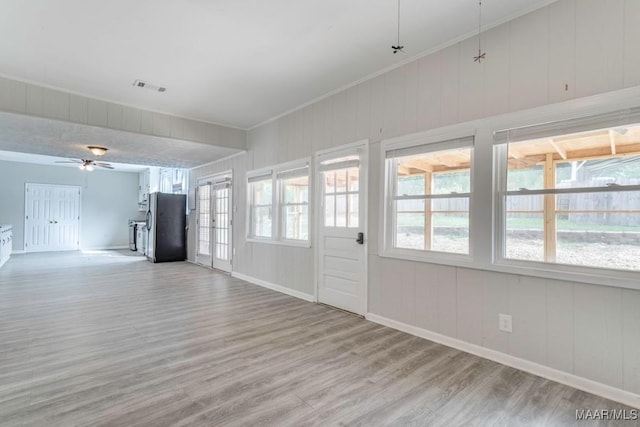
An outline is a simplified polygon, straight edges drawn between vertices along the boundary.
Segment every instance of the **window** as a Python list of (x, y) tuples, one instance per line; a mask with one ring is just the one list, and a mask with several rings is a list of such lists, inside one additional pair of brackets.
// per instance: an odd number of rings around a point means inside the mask
[(248, 238), (268, 242), (276, 242), (308, 245), (310, 232), (309, 221), (309, 167), (307, 162), (300, 161), (277, 166), (267, 171), (255, 171), (248, 174), (249, 209), (248, 230)]
[(324, 201), (324, 227), (330, 227), (359, 228), (359, 183), (360, 179), (359, 156), (349, 156), (335, 159), (321, 163), (322, 173)]
[(500, 259), (633, 271), (640, 271), (640, 125), (625, 125), (575, 132), (575, 128), (549, 130), (541, 136), (536, 129), (512, 133), (508, 143), (498, 149), (503, 177), (500, 181), (501, 243), (499, 255)]
[(308, 167), (306, 167), (278, 173), (277, 178), (281, 193), (280, 202), (281, 210), (282, 238), (286, 240), (300, 240), (304, 241), (309, 240), (309, 174)]
[(268, 175), (258, 176), (249, 178), (250, 210), (250, 222), (251, 228), (249, 236), (259, 238), (271, 238), (273, 233), (272, 227), (273, 187), (273, 180), (272, 175), (270, 172)]
[(399, 147), (385, 146), (386, 180), (385, 251), (413, 251), (417, 253), (436, 252), (463, 255), (469, 255), (469, 205), (471, 193), (471, 173), (473, 137), (433, 143)]

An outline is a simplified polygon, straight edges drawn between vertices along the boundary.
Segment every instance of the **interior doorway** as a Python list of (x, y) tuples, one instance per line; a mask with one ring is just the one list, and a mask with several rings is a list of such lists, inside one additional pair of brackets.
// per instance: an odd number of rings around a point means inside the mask
[(27, 183), (25, 187), (25, 252), (63, 251), (70, 250), (78, 250), (80, 246), (80, 210), (81, 188), (77, 186), (56, 185)]

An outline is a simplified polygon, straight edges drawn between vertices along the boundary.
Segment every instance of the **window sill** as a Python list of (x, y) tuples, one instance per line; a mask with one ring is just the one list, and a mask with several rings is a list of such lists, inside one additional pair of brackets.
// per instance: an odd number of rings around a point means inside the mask
[(246, 237), (246, 243), (257, 243), (273, 245), (282, 246), (296, 247), (303, 248), (311, 248), (311, 244), (310, 241), (302, 241), (280, 240), (263, 239), (252, 237)]
[(494, 262), (492, 270), (500, 272), (565, 281), (640, 290), (640, 273), (635, 271), (625, 270), (613, 270), (604, 268), (600, 268), (538, 262), (506, 259), (502, 259)]

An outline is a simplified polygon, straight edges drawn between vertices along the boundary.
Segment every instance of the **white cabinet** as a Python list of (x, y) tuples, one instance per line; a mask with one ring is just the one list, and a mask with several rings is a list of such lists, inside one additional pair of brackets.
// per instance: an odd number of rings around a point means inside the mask
[(151, 167), (139, 173), (138, 203), (140, 211), (146, 211), (148, 207), (148, 198), (150, 193), (157, 192), (159, 187), (159, 168)]
[(12, 227), (9, 225), (0, 225), (0, 268), (8, 260), (11, 254), (12, 250)]
[(146, 170), (139, 173), (138, 203), (143, 203), (147, 201), (150, 188), (150, 170), (146, 168)]
[(147, 237), (147, 230), (144, 224), (139, 224), (137, 227), (136, 245), (137, 249), (138, 252), (143, 255), (146, 255)]

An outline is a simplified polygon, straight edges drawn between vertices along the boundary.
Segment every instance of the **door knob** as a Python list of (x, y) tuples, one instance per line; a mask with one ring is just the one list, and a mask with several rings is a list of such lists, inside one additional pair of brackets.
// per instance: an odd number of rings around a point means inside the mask
[(364, 234), (363, 232), (359, 232), (357, 235), (356, 242), (361, 245), (364, 244)]

